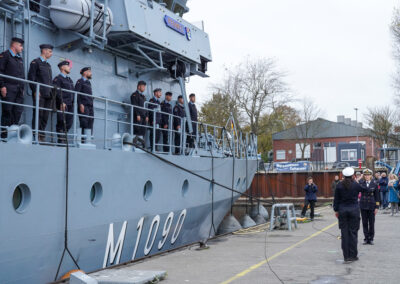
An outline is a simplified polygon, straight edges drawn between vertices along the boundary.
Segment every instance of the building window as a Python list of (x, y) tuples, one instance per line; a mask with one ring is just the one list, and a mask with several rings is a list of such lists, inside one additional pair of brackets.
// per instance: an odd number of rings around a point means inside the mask
[(343, 149), (345, 150), (341, 150), (341, 161), (357, 161), (357, 150), (355, 149)]
[(276, 153), (276, 159), (279, 160), (284, 160), (286, 159), (285, 150), (277, 150)]
[(325, 148), (330, 147), (336, 147), (336, 143), (334, 142), (326, 142), (324, 143), (324, 147), (327, 147)]
[(316, 142), (316, 144), (315, 142), (313, 146), (314, 148), (315, 149), (321, 149), (322, 147), (322, 143), (320, 142)]
[[(296, 146), (296, 159), (309, 159), (311, 157), (310, 152), (310, 145), (306, 145), (304, 148), (304, 143), (297, 143)], [(304, 149), (304, 157), (302, 157), (302, 149)]]

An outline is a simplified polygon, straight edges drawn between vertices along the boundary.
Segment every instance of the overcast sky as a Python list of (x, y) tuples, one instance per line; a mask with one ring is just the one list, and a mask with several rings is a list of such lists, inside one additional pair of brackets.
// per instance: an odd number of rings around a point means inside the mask
[(209, 64), (208, 79), (192, 77), (187, 90), (196, 93), (199, 103), (210, 97), (210, 85), (219, 82), (224, 75), (224, 66), (232, 66), (242, 61), (247, 56), (254, 57), (272, 57), (277, 59), (280, 68), (289, 74), (287, 80), (299, 100), (304, 96), (311, 97), (323, 110), (323, 117), (334, 121), (339, 113), (355, 119), (354, 107), (359, 107), (359, 119), (369, 106), (387, 104), (393, 102), (394, 92), (392, 86), (392, 80), (395, 69), (395, 63), (392, 57), (392, 40), (389, 28), (394, 7), (400, 6), (400, 0), (248, 0), (244, 1), (232, 0), (188, 0), (190, 11), (184, 18), (192, 23), (203, 19), (206, 31), (210, 36), (213, 61)]

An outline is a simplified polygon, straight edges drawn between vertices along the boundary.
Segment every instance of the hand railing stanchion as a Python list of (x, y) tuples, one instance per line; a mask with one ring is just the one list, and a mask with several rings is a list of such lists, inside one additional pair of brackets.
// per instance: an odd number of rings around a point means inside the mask
[(130, 133), (133, 137), (134, 121), (134, 109), (132, 104), (130, 107), (130, 114), (131, 112), (130, 121)]
[(168, 114), (169, 119), (168, 128), (168, 138), (169, 150), (169, 154), (172, 154), (172, 143), (173, 145), (172, 141), (173, 127), (173, 118), (171, 114)]
[(155, 143), (156, 139), (156, 111), (153, 110), (153, 121), (152, 125), (153, 123), (152, 131), (153, 135), (152, 136), (152, 152), (155, 152), (156, 147)]
[(39, 84), (36, 84), (36, 88), (35, 93), (36, 94), (35, 99), (35, 131), (36, 135), (35, 140), (36, 143), (39, 143), (39, 104), (40, 100), (39, 88)]
[(107, 149), (107, 130), (108, 122), (107, 124), (108, 116), (108, 101), (106, 98), (105, 103), (105, 108), (104, 112), (105, 110), (104, 117), (104, 149)]
[[(78, 107), (77, 92), (75, 92), (74, 95), (73, 113), (73, 131), (74, 143), (76, 146), (78, 142), (77, 139), (77, 121)], [(68, 137), (65, 138), (68, 139)]]
[(186, 118), (184, 118), (182, 119), (181, 130), (181, 150), (182, 150), (181, 154), (184, 155), (185, 151), (186, 137), (185, 138), (186, 133), (185, 129), (186, 123)]

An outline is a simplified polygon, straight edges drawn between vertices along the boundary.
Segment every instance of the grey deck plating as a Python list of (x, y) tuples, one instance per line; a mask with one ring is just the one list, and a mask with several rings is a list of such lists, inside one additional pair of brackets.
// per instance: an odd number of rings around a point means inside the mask
[[(267, 243), (267, 254), (270, 260), (270, 264), (273, 269), (285, 283), (398, 283), (400, 275), (398, 267), (398, 253), (400, 246), (398, 240), (400, 232), (400, 216), (392, 217), (386, 214), (378, 213), (376, 223), (376, 241), (374, 246), (363, 246), (361, 242), (363, 237), (360, 230), (359, 235), (359, 254), (360, 260), (349, 265), (343, 264), (340, 242), (335, 236), (341, 235), (330, 207), (325, 207), (320, 211), (323, 216), (312, 223), (300, 224), (300, 228), (291, 232), (285, 231), (278, 231), (268, 232)], [(269, 269), (265, 261), (265, 232), (229, 235), (209, 242), (210, 249), (198, 251), (193, 247), (166, 255), (145, 260), (139, 263), (129, 265), (124, 269), (139, 270), (165, 270), (168, 274), (167, 279), (161, 282), (165, 284), (173, 283), (280, 283)], [(326, 233), (318, 231), (328, 227)]]

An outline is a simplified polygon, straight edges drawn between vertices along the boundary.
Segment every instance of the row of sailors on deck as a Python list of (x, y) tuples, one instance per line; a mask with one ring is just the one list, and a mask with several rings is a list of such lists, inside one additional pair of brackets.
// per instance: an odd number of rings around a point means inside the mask
[[(183, 96), (179, 94), (177, 102), (173, 109), (171, 104), (172, 96), (172, 92), (165, 92), (165, 100), (161, 102), (162, 90), (159, 88), (155, 89), (153, 97), (149, 100), (148, 109), (152, 110), (159, 108), (161, 112), (155, 112), (155, 114), (144, 109), (146, 99), (144, 94), (146, 87), (146, 82), (142, 81), (138, 81), (137, 89), (130, 97), (132, 105), (137, 106), (142, 108), (134, 108), (134, 124), (135, 122), (134, 132), (137, 136), (144, 140), (146, 129), (145, 125), (148, 123), (151, 127), (156, 127), (155, 134), (155, 140), (153, 136), (153, 131), (150, 131), (150, 147), (153, 148), (153, 140), (157, 142), (162, 136), (163, 152), (169, 152), (169, 132), (170, 114), (174, 115), (172, 122), (172, 127), (175, 131), (174, 135), (175, 153), (180, 153), (181, 137), (180, 131), (182, 126), (182, 118), (186, 116), (184, 108), (184, 103)], [(197, 109), (195, 103), (195, 94), (189, 94), (189, 110), (192, 123), (193, 132), (187, 136), (186, 142), (190, 148), (194, 148), (194, 144), (197, 131), (196, 124), (198, 117)]]
[[(77, 95), (80, 126), (84, 135), (86, 129), (92, 132), (94, 116), (91, 80), (92, 72), (90, 67), (85, 67), (80, 70), (81, 78), (77, 80), (75, 86), (69, 75), (71, 71), (70, 61), (63, 61), (58, 64), (60, 72), (53, 80), (51, 66), (48, 62), (53, 53), (53, 46), (49, 44), (40, 44), (41, 55), (30, 63), (28, 75), (28, 80), (57, 87), (62, 89), (80, 92), (88, 95)], [(49, 109), (57, 108), (57, 120), (56, 129), (59, 143), (65, 143), (65, 135), (71, 128), (73, 121), (73, 115), (74, 93), (59, 90), (55, 94), (52, 88), (42, 86), (37, 90), (36, 84), (30, 84), (33, 98), (33, 105), (36, 106), (36, 95), (39, 95), (39, 107)], [(156, 112), (155, 123), (152, 113), (142, 109), (145, 105), (146, 98), (143, 94), (146, 88), (146, 82), (138, 81), (137, 89), (131, 96), (131, 104), (137, 106), (134, 110), (134, 134), (143, 139), (146, 132), (145, 125), (149, 124), (154, 127), (158, 126), (156, 132), (156, 144), (162, 135), (163, 151), (169, 152), (168, 142), (169, 115)], [(1, 127), (5, 127), (18, 124), (24, 107), (12, 103), (23, 104), (24, 100), (24, 82), (15, 80), (0, 76), (0, 96), (3, 101), (12, 104), (2, 103)], [(4, 52), (0, 54), (0, 74), (25, 79), (23, 61), (20, 54), (23, 50), (24, 40), (14, 37), (11, 41), (10, 48)], [(154, 96), (149, 100), (148, 109), (154, 109), (160, 107), (162, 112), (175, 115), (172, 124), (174, 130), (179, 131), (182, 125), (181, 118), (185, 117), (183, 97), (179, 95), (177, 103), (173, 109), (171, 104), (172, 92), (166, 92), (164, 102), (160, 102), (162, 89), (156, 88), (154, 92)], [(197, 110), (195, 104), (195, 95), (191, 93), (189, 106), (190, 114), (193, 124), (193, 133), (186, 138), (190, 148), (194, 146), (194, 138), (196, 134)], [(40, 109), (38, 126), (39, 132), (38, 138), (41, 142), (45, 141), (45, 131), (50, 111)], [(179, 132), (175, 132), (175, 152), (178, 153), (181, 139)], [(32, 127), (35, 128), (35, 108), (33, 108)], [(7, 138), (7, 132), (1, 128), (1, 138)], [(150, 142), (153, 149), (153, 131), (150, 131)]]

